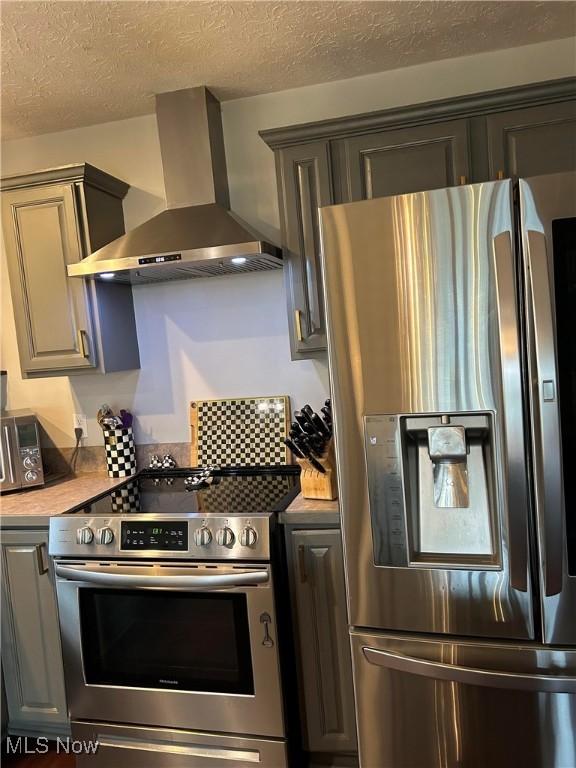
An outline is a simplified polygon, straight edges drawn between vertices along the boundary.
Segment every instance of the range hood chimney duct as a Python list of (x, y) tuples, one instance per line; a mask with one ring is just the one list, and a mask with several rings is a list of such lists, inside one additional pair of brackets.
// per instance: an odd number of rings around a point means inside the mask
[(68, 275), (75, 277), (94, 277), (138, 284), (282, 268), (282, 261), (279, 249), (265, 241), (246, 224), (229, 211), (229, 196), (220, 104), (206, 87), (198, 87), (156, 95), (156, 113), (160, 143), (167, 209), (81, 261), (68, 267)]
[(156, 112), (164, 177), (166, 199), (168, 208), (217, 203), (228, 210), (230, 204), (220, 105), (217, 99), (204, 87), (199, 87), (156, 95)]

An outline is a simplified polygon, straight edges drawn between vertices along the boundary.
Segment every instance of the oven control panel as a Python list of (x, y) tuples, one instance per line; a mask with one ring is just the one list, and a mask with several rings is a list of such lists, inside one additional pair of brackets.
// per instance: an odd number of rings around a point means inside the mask
[(188, 521), (182, 521), (162, 523), (162, 521), (155, 521), (151, 522), (141, 521), (130, 522), (122, 521), (120, 546), (121, 550), (158, 550), (180, 552), (188, 550)]
[(185, 558), (192, 560), (217, 560), (270, 559), (270, 535), (271, 515), (263, 514), (251, 516), (230, 516), (191, 514), (186, 516), (165, 518), (161, 515), (139, 516), (124, 515), (115, 517), (93, 516), (86, 514), (73, 514), (50, 518), (49, 552), (54, 556), (83, 556), (90, 557), (107, 556)]

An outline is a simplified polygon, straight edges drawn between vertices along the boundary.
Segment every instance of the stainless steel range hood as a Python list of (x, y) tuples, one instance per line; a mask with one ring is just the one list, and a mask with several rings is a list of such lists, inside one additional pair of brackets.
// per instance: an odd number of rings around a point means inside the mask
[(75, 277), (94, 277), (138, 284), (282, 268), (281, 250), (265, 241), (230, 211), (225, 155), (219, 102), (205, 87), (200, 87), (156, 95), (156, 111), (168, 209), (83, 259), (80, 263), (68, 266), (68, 275)]

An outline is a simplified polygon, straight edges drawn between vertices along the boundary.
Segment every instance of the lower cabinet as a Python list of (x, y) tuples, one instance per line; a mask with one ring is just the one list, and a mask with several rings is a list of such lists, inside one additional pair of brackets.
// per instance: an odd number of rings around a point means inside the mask
[(33, 735), (62, 735), (68, 733), (69, 729), (55, 589), (48, 558), (48, 531), (41, 530), (2, 531), (2, 669), (5, 680), (9, 731), (13, 733), (29, 733)]
[(287, 534), (289, 555), (291, 596), (294, 616), (296, 649), (300, 677), (299, 686), (305, 714), (303, 728), (306, 750), (313, 753), (354, 753), (357, 748), (350, 647), (348, 629), (341, 535), (340, 528), (326, 529), (294, 530), (289, 528)]

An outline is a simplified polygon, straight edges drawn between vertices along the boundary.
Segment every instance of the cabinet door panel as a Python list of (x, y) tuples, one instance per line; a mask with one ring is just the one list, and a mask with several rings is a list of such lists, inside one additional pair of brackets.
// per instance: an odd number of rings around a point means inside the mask
[(339, 188), (341, 202), (350, 202), (384, 196), (402, 194), (456, 185), (469, 177), (468, 127), (466, 119), (397, 130), (387, 131), (339, 140), (334, 143), (341, 171)]
[(54, 585), (49, 572), (47, 555), (48, 533), (40, 531), (28, 532), (4, 532), (2, 539), (2, 654), (10, 725), (11, 729), (46, 729), (64, 732), (68, 723), (62, 659)]
[(283, 150), (278, 154), (278, 169), (281, 191), (282, 225), (289, 327), (292, 355), (295, 359), (326, 350), (326, 335), (320, 255), (318, 208), (333, 203), (329, 146), (328, 142), (316, 142)]
[(85, 281), (68, 278), (66, 268), (68, 264), (79, 261), (82, 256), (75, 212), (74, 190), (72, 185), (56, 185), (34, 189), (5, 192), (3, 198), (4, 228), (14, 310), (23, 372), (48, 370), (93, 368), (96, 362), (93, 345), (87, 289)]
[(356, 750), (356, 735), (353, 692), (341, 539), (340, 529), (297, 531), (291, 534), (294, 569), (293, 589), (297, 615), (299, 656), (305, 704), (307, 748), (313, 752), (329, 752), (352, 751)]
[(576, 101), (572, 101), (498, 113), (487, 117), (487, 126), (490, 174), (492, 179), (496, 179), (500, 173), (505, 177), (519, 176), (524, 177), (576, 170)]

